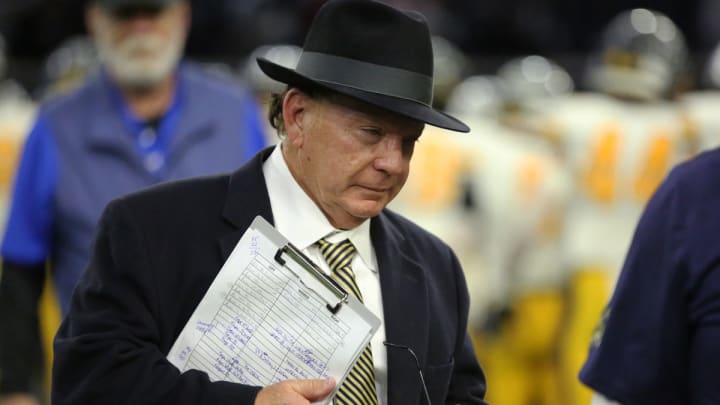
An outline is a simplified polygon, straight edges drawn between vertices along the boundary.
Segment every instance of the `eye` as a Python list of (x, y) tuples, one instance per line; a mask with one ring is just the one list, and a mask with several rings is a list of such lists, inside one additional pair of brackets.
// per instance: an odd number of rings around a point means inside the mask
[(383, 135), (383, 131), (379, 128), (375, 127), (363, 127), (362, 130), (365, 133), (369, 135), (378, 136), (379, 136)]

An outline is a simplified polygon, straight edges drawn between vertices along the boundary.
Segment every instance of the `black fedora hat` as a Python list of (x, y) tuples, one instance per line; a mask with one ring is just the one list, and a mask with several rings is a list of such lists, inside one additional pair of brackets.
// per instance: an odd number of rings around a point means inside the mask
[(469, 128), (456, 118), (432, 108), (433, 72), (433, 58), (430, 32), (424, 17), (416, 12), (398, 10), (387, 5), (373, 0), (330, 0), (322, 6), (315, 17), (305, 40), (302, 53), (295, 69), (279, 65), (263, 58), (256, 59), (260, 67), (271, 79), (303, 88), (319, 86), (341, 93), (399, 114), (431, 125), (455, 131), (468, 132)]

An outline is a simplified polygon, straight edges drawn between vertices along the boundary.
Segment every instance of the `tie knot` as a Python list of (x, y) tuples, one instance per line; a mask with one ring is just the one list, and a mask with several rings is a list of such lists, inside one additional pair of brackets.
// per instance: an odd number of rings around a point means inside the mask
[(343, 267), (349, 266), (356, 253), (356, 249), (349, 239), (346, 239), (340, 242), (332, 244), (324, 239), (320, 239), (317, 244), (323, 257), (332, 271), (334, 272)]

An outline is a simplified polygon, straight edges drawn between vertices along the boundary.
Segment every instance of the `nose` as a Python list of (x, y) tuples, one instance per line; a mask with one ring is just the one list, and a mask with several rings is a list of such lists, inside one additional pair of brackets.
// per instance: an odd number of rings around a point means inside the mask
[(140, 33), (152, 32), (156, 25), (156, 16), (148, 14), (140, 14), (133, 16), (127, 20), (127, 24), (133, 32)]
[(389, 175), (396, 175), (402, 173), (407, 163), (407, 159), (404, 155), (402, 138), (399, 136), (386, 135), (383, 140), (383, 141), (378, 144), (377, 156), (374, 162), (374, 167), (378, 170), (385, 172)]

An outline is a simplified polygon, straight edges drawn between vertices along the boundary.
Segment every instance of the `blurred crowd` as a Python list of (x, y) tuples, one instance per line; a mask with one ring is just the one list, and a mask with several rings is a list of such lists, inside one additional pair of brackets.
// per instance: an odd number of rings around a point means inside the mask
[[(500, 2), (480, 2), (468, 0), (390, 0), (395, 5), (419, 10), (428, 17), (433, 32), (449, 39), (467, 53), (473, 69), (488, 72), (496, 68), (510, 55), (541, 53), (555, 56), (574, 75), (581, 73), (581, 56), (597, 44), (598, 37), (609, 20), (624, 9), (640, 6), (660, 11), (671, 17), (684, 33), (695, 57), (703, 61), (720, 37), (720, 30), (715, 22), (720, 8), (714, 0), (691, 0), (680, 2), (669, 0), (613, 0), (588, 4), (570, 0), (511, 0)], [(259, 45), (275, 43), (301, 44), (308, 25), (323, 0), (192, 0), (193, 22), (187, 45), (188, 54), (194, 58), (235, 64)], [(42, 72), (41, 61), (68, 38), (84, 33), (83, 8), (87, 0), (28, 0), (0, 2), (0, 31), (6, 39), (13, 62), (10, 67), (13, 76), (30, 88), (35, 87)]]
[[(607, 1), (597, 5), (565, 0), (484, 2), (468, 0), (394, 0), (396, 5), (420, 10), (428, 16), (435, 35), (435, 103), (471, 125), (472, 133), (458, 136), (428, 126), (417, 147), (408, 184), (392, 206), (445, 239), (454, 248), (466, 272), (472, 300), (471, 332), (488, 379), (488, 403), (516, 405), (589, 405), (590, 393), (576, 379), (615, 281), (645, 202), (675, 164), (720, 144), (720, 55), (714, 48), (720, 41), (720, 7), (716, 1)], [(68, 92), (99, 67), (97, 52), (83, 30), (83, 1), (1, 1), (0, 7), (0, 127), (0, 232), (4, 225), (16, 161), (40, 101)], [(194, 0), (193, 26), (187, 44), (186, 56), (253, 89), (262, 106), (279, 85), (259, 73), (253, 59), (260, 56), (291, 66), (297, 58), (303, 33), (322, 0)]]

